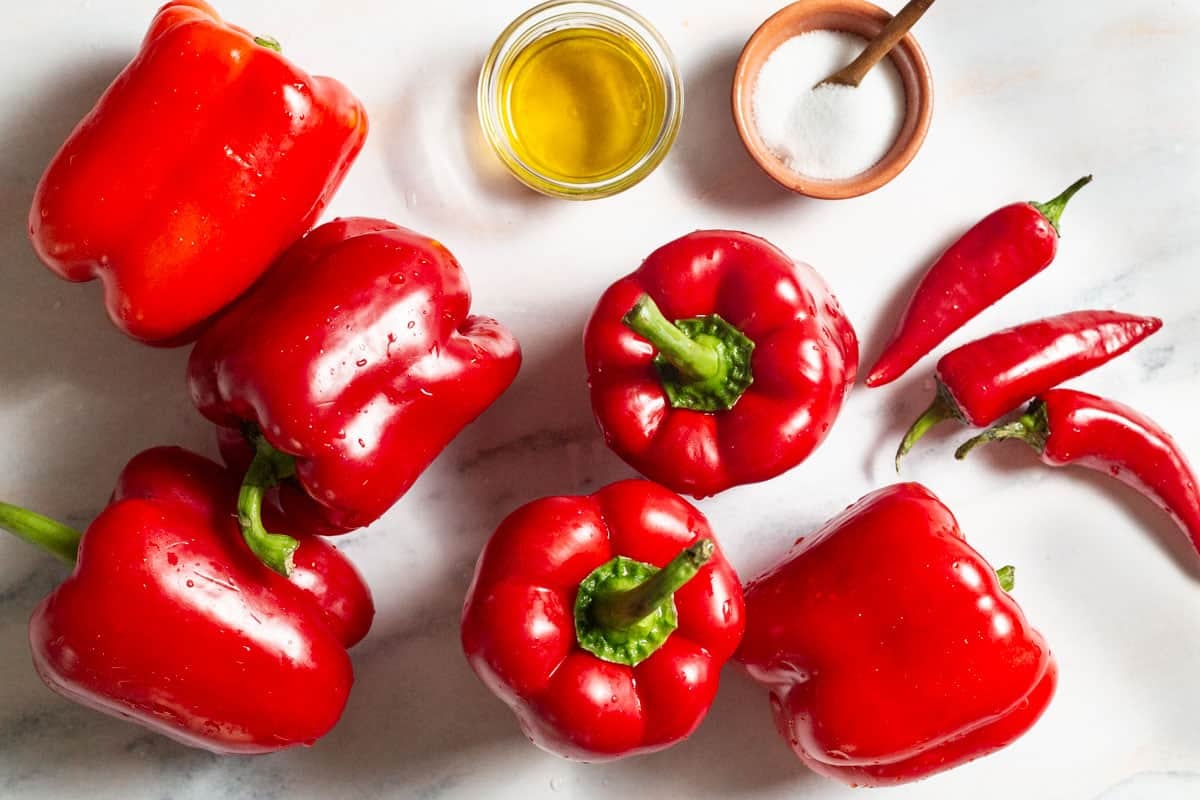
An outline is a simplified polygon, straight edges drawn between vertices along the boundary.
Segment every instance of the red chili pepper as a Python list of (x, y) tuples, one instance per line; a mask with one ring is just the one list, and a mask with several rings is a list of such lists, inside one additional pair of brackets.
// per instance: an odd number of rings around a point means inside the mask
[(978, 427), (989, 425), (1039, 394), (1087, 372), (1121, 355), (1163, 327), (1160, 318), (1135, 316), (1111, 311), (1078, 311), (1016, 326), (967, 344), (941, 357), (936, 369), (937, 396), (927, 410), (913, 423), (899, 446), (896, 457), (897, 470), (901, 459), (928, 430), (948, 418)]
[(1173, 439), (1155, 422), (1125, 405), (1090, 394), (1068, 389), (1056, 389), (1042, 394), (1031, 403), (1026, 413), (1015, 422), (990, 429), (962, 445), (955, 454), (961, 460), (978, 445), (1002, 439), (1020, 439), (1032, 447), (1046, 464), (1053, 466), (1077, 465), (1109, 474), (1154, 500), (1164, 509), (1188, 536), (1194, 548), (1200, 553), (1200, 493), (1197, 489), (1197, 478), (1183, 453)]
[(462, 643), (469, 662), (482, 681), (514, 711), (525, 734), (541, 748), (564, 757), (588, 761), (603, 761), (663, 749), (691, 734), (702, 721), (715, 695), (722, 665), (736, 649), (744, 628), (743, 602), (738, 577), (716, 545), (705, 517), (679, 496), (649, 481), (629, 480), (611, 485), (588, 497), (548, 497), (519, 508), (502, 523), (481, 554), (463, 612)]
[(671, 242), (653, 253), (638, 270), (614, 284), (601, 299), (584, 333), (593, 411), (610, 447), (639, 472), (675, 490), (703, 498), (737, 485), (767, 480), (801, 463), (825, 438), (855, 377), (858, 355), (856, 334), (826, 285), (810, 266), (796, 263), (763, 239), (735, 231), (700, 231)]
[(204, 333), (190, 356), (189, 379), (193, 401), (204, 416), (230, 431), (246, 430), (257, 452), (247, 472), (238, 508), (247, 541), (267, 564), (287, 575), (288, 540), (267, 534), (258, 517), (265, 494), (291, 477), (303, 491), (286, 491), (276, 497), (293, 529), (341, 532), (370, 524), (395, 504), (438, 453), (512, 383), (520, 364), (520, 349), (511, 334), (493, 319), (469, 315), (470, 295), (465, 274), (453, 256), (438, 242), (380, 219), (346, 218), (323, 224), (299, 241), (253, 289)]
[(354, 676), (346, 650), (366, 634), (374, 613), (370, 595), (353, 565), (319, 537), (302, 537), (291, 582), (266, 569), (245, 547), (230, 509), (238, 490), (236, 479), (217, 464), (180, 448), (154, 448), (134, 458), (122, 473), (110, 504), (83, 534), (36, 514), (0, 503), (0, 526), (76, 565), (73, 575), (45, 598), (32, 615), (29, 634), (35, 669), (49, 688), (82, 705), (139, 724), (188, 745), (220, 753), (264, 753), (313, 742), (334, 727), (346, 703)]
[(1093, 179), (1087, 175), (1048, 203), (1016, 203), (997, 210), (978, 223), (942, 254), (921, 280), (891, 340), (866, 378), (866, 386), (877, 387), (894, 381), (949, 336), (985, 309), (1048, 267), (1056, 255), (1061, 214), (1069, 200)]
[(193, 337), (200, 325), (250, 287), (278, 255), (314, 223), (361, 148), (368, 128), (362, 104), (336, 80), (308, 75), (280, 56), (278, 43), (223, 22), (212, 7), (200, 0), (177, 0), (161, 7), (138, 53), (62, 146), (39, 183), (28, 222), (34, 249), (50, 269), (69, 281), (103, 280), (108, 311), (116, 326), (132, 337), (156, 345), (178, 344)]
[(952, 513), (925, 487), (912, 483), (892, 486), (868, 495), (811, 535), (800, 538), (784, 561), (746, 586), (747, 631), (737, 657), (755, 679), (767, 685), (777, 727), (799, 758), (815, 772), (852, 785), (883, 786), (921, 779), (998, 750), (1023, 735), (1043, 713), (1055, 690), (1057, 669), (1049, 648), (1002, 586), (1008, 567), (999, 575), (966, 542)]

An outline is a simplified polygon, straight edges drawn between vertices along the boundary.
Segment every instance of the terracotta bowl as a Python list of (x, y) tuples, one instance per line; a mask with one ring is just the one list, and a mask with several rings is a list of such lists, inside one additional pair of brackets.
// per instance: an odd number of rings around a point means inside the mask
[(892, 15), (866, 0), (800, 0), (782, 9), (764, 22), (746, 43), (738, 62), (733, 83), (732, 106), (737, 129), (748, 151), (767, 174), (780, 184), (800, 194), (820, 199), (844, 199), (867, 194), (887, 184), (910, 163), (923, 143), (931, 120), (933, 103), (932, 77), (923, 52), (910, 32), (889, 54), (902, 79), (906, 96), (906, 113), (900, 133), (887, 154), (869, 170), (848, 178), (831, 180), (808, 177), (793, 170), (767, 147), (755, 127), (752, 103), (753, 89), (763, 64), (769, 55), (787, 39), (814, 30), (834, 30), (858, 35), (867, 39), (874, 38)]

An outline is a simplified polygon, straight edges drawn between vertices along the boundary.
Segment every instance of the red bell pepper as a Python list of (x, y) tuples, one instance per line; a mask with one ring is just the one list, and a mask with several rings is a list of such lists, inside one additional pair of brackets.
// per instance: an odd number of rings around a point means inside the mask
[(716, 545), (705, 517), (681, 497), (647, 480), (617, 482), (588, 497), (551, 497), (532, 502), (514, 512), (500, 525), (480, 556), (462, 615), (462, 643), (469, 662), (482, 681), (514, 711), (525, 734), (541, 748), (563, 757), (596, 762), (659, 750), (687, 737), (701, 723), (716, 693), (721, 667), (736, 649), (744, 628), (743, 600), (737, 576)]
[(1048, 203), (1015, 203), (995, 211), (978, 223), (942, 254), (921, 280), (891, 340), (866, 378), (866, 386), (877, 387), (894, 381), (949, 336), (991, 305), (1048, 267), (1056, 255), (1061, 214), (1069, 200), (1084, 186), (1091, 182), (1091, 176), (1085, 176)]
[(1039, 394), (1095, 368), (1124, 353), (1163, 327), (1160, 318), (1135, 316), (1111, 311), (1078, 311), (1009, 328), (960, 347), (942, 357), (936, 367), (937, 397), (925, 412), (911, 426), (897, 450), (896, 465), (928, 430), (944, 420), (955, 419), (969, 425), (986, 427)]
[(920, 779), (998, 750), (1021, 736), (1043, 713), (1055, 690), (1057, 668), (1044, 639), (1030, 626), (992, 568), (966, 543), (953, 515), (931, 492), (917, 484), (900, 484), (868, 495), (813, 534), (800, 539), (784, 561), (746, 586), (748, 628), (738, 656), (753, 677), (771, 689), (770, 702), (779, 731), (802, 761), (816, 772), (852, 785), (883, 786)]
[(217, 464), (180, 448), (156, 448), (134, 458), (122, 473), (110, 504), (83, 534), (26, 510), (0, 503), (0, 526), (76, 564), (73, 575), (50, 594), (32, 614), (29, 633), (35, 669), (50, 688), (69, 699), (99, 711), (133, 721), (183, 743), (219, 753), (262, 753), (313, 742), (331, 729), (342, 713), (354, 677), (346, 649), (365, 636), (374, 613), (371, 597), (356, 570), (336, 549), (317, 537), (302, 537), (290, 582), (266, 568), (246, 549), (230, 510), (238, 491), (237, 479)]
[[(466, 275), (441, 243), (382, 220), (348, 217), (327, 223), (306, 234), (247, 294), (203, 334), (191, 354), (188, 371), (192, 398), (202, 414), (232, 434), (242, 430), (255, 447), (238, 505), (243, 530), (252, 548), (271, 566), (285, 575), (291, 546), (286, 537), (267, 535), (258, 517), (264, 498), (270, 491), (293, 529), (337, 533), (368, 525), (389, 509), (447, 444), (511, 385), (521, 362), (519, 346), (509, 332), (493, 319), (469, 315), (470, 296)], [(271, 492), (283, 481), (289, 490)]]
[(1068, 389), (1056, 389), (1042, 394), (1031, 403), (1026, 413), (1015, 422), (993, 428), (968, 441), (957, 450), (956, 457), (962, 459), (979, 444), (1005, 439), (1019, 439), (1032, 447), (1046, 464), (1053, 466), (1077, 465), (1108, 474), (1152, 499), (1168, 513), (1189, 538), (1194, 548), (1200, 553), (1200, 494), (1197, 477), (1177, 443), (1153, 420), (1125, 405), (1090, 394)]
[(199, 326), (245, 291), (283, 251), (314, 223), (362, 146), (368, 128), (361, 103), (335, 79), (309, 76), (281, 56), (278, 44), (227, 23), (203, 0), (174, 0), (158, 11), (139, 52), (65, 142), (39, 182), (28, 221), (34, 250), (52, 271), (71, 281), (103, 280), (109, 315), (122, 332), (157, 346), (176, 344), (193, 337)]
[(796, 263), (762, 238), (730, 231), (699, 231), (670, 243), (653, 253), (638, 270), (614, 284), (601, 299), (586, 328), (585, 345), (592, 405), (599, 426), (611, 448), (642, 474), (674, 490), (701, 498), (737, 485), (767, 480), (801, 463), (825, 438), (856, 375), (858, 352), (856, 335), (827, 286), (810, 266)]

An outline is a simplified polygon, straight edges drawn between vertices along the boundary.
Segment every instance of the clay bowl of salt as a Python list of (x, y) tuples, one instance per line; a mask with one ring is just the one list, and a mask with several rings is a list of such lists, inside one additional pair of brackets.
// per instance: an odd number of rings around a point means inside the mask
[(933, 91), (931, 74), (923, 52), (909, 32), (854, 86), (818, 84), (856, 59), (892, 20), (892, 14), (865, 0), (800, 0), (775, 13), (750, 37), (738, 61), (733, 84), (732, 107), (737, 129), (749, 153), (772, 179), (796, 193), (820, 199), (844, 199), (864, 195), (885, 185), (907, 167), (923, 144), (932, 117)]

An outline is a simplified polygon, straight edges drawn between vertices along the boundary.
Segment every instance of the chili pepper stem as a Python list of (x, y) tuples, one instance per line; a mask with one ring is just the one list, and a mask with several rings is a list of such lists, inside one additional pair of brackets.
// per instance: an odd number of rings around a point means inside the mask
[(721, 373), (721, 353), (715, 348), (696, 341), (688, 336), (662, 314), (661, 310), (649, 295), (642, 294), (622, 319), (626, 325), (653, 344), (660, 354), (688, 380), (701, 381), (712, 379)]
[(954, 403), (946, 395), (939, 384), (939, 391), (935, 399), (907, 431), (898, 448), (895, 457), (895, 469), (899, 474), (901, 460), (908, 454), (916, 443), (931, 429), (945, 420), (962, 418)]
[(295, 473), (294, 459), (272, 447), (259, 433), (252, 437), (257, 453), (248, 469), (239, 493), (237, 505), (238, 521), (244, 539), (248, 547), (264, 564), (285, 577), (289, 576), (293, 567), (293, 556), (300, 543), (292, 537), (268, 532), (262, 522), (262, 502), (264, 493)]
[(1045, 203), (1029, 203), (1033, 207), (1044, 215), (1061, 237), (1060, 224), (1061, 216), (1068, 202), (1077, 192), (1093, 180), (1093, 175), (1086, 175), (1078, 180), (1056, 197)]
[(618, 631), (632, 628), (671, 599), (676, 592), (695, 576), (712, 557), (715, 551), (715, 545), (711, 539), (702, 539), (684, 550), (649, 579), (631, 589), (598, 595), (593, 601), (591, 607), (592, 618), (596, 624), (605, 629)]
[(1029, 445), (1032, 449), (1041, 454), (1045, 448), (1048, 427), (1044, 407), (1039, 401), (1035, 401), (1023, 415), (1014, 422), (993, 427), (963, 443), (955, 452), (955, 459), (962, 460), (973, 450), (980, 445), (1007, 439), (1018, 439)]
[(75, 564), (82, 534), (78, 531), (49, 518), (23, 508), (6, 503), (0, 502), (0, 528), (5, 530), (44, 550), (69, 564)]
[(964, 460), (976, 447), (991, 442), (1008, 439), (1019, 439), (1027, 442), (1028, 430), (1022, 419), (1012, 423), (994, 427), (966, 441), (955, 450), (955, 459)]

